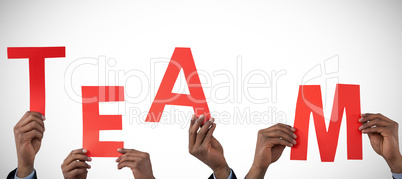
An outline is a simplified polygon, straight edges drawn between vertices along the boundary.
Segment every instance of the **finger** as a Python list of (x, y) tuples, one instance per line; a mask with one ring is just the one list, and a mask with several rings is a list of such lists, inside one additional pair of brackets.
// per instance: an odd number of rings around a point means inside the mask
[(30, 115), (30, 111), (27, 111), (21, 118), (21, 120), (18, 122), (22, 122), (23, 120), (24, 119), (25, 119)]
[(381, 114), (377, 114), (365, 113), (367, 114), (362, 114), (361, 117), (361, 119), (359, 119), (359, 122), (363, 123), (369, 121), (376, 119), (379, 119), (389, 122), (393, 121), (392, 120), (386, 117)]
[(203, 141), (204, 141), (206, 134), (212, 125), (213, 124), (212, 121), (207, 121), (201, 128), (198, 132), (196, 139), (195, 146), (200, 146)]
[(40, 114), (38, 114), (30, 112), (29, 114), (27, 111), (28, 115), (25, 118), (21, 119), (21, 120), (17, 125), (21, 127), (22, 127), (29, 123), (33, 121), (35, 121), (40, 124), (44, 129), (45, 126), (43, 120), (41, 119), (42, 118), (37, 116), (42, 114), (38, 113)]
[(195, 121), (197, 118), (195, 114), (193, 114), (191, 118), (191, 121), (189, 129), (194, 125)]
[(30, 113), (31, 114), (43, 120), (46, 120), (46, 117), (39, 112), (33, 111), (29, 111)]
[(31, 122), (20, 128), (19, 132), (25, 133), (32, 130), (36, 130), (42, 133), (46, 130), (36, 121), (31, 121)]
[(193, 146), (195, 144), (197, 136), (197, 132), (201, 125), (203, 121), (203, 115), (201, 115), (200, 118), (196, 119), (194, 123), (191, 127), (189, 131), (189, 147)]
[(388, 129), (385, 127), (372, 127), (374, 128), (363, 129), (362, 132), (363, 133), (369, 134), (372, 133), (378, 133), (380, 134), (386, 131)]
[(22, 140), (28, 140), (35, 139), (35, 138), (39, 140), (42, 140), (43, 138), (43, 133), (36, 130), (32, 130), (26, 133), (24, 133)]
[(197, 120), (196, 115), (192, 115), (191, 121), (189, 129), (189, 146), (195, 143), (195, 138), (197, 136), (193, 134), (195, 133), (191, 133), (195, 131), (192, 131), (193, 125), (194, 125), (196, 120)]
[(65, 166), (66, 165), (68, 165), (72, 162), (76, 160), (87, 161), (92, 161), (92, 159), (84, 154), (88, 153), (86, 149), (77, 149), (70, 152), (70, 153), (64, 161)]
[(291, 147), (295, 146), (293, 144), (285, 140), (284, 140), (277, 138), (272, 138), (268, 140), (268, 142), (274, 145), (281, 145)]
[(295, 145), (296, 143), (295, 139), (290, 135), (286, 133), (281, 130), (276, 130), (274, 131), (270, 131), (263, 133), (264, 137), (275, 138), (276, 138), (287, 141), (287, 142), (292, 144)]
[(204, 143), (208, 143), (212, 140), (214, 129), (215, 131), (216, 125), (215, 123), (212, 123), (212, 128), (211, 126), (209, 130), (208, 130), (204, 140)]
[(279, 125), (285, 127), (289, 129), (293, 132), (297, 131), (296, 130), (295, 128), (291, 126), (286, 124), (279, 123), (276, 125)]
[(289, 128), (289, 126), (282, 124), (281, 125), (280, 123), (272, 127), (268, 128), (268, 130), (278, 130), (278, 129), (285, 133), (286, 133), (291, 136), (291, 137), (295, 139), (297, 138), (296, 133), (295, 135), (291, 128)]
[(137, 162), (131, 161), (128, 161), (120, 163), (117, 165), (117, 167), (119, 170), (125, 167), (126, 167), (130, 168), (135, 167), (136, 163)]
[(69, 178), (74, 178), (81, 175), (88, 173), (88, 170), (85, 168), (77, 168), (73, 170), (68, 172), (69, 173), (65, 175), (69, 176)]
[(122, 148), (117, 150), (121, 153), (122, 153), (122, 155), (118, 157), (115, 161), (118, 162), (123, 158), (129, 156), (137, 156), (139, 157), (144, 156), (148, 153), (144, 152), (143, 152), (133, 149), (128, 149)]
[(138, 150), (132, 149), (120, 148), (116, 150), (118, 151), (118, 152), (122, 154), (129, 153), (130, 152), (134, 152)]
[(363, 128), (362, 133), (366, 134), (373, 133), (378, 133), (380, 134), (385, 132), (386, 130), (387, 132), (387, 127), (371, 127), (373, 128), (364, 129)]
[(371, 120), (363, 124), (359, 127), (359, 130), (362, 130), (376, 126), (381, 127), (388, 127), (390, 123), (388, 121), (384, 121), (377, 118), (373, 120)]
[(119, 161), (117, 161), (118, 163), (131, 162), (137, 161), (141, 159), (141, 157), (133, 155), (124, 155), (126, 156), (122, 156)]
[(85, 162), (74, 160), (76, 161), (74, 161), (67, 165), (64, 169), (65, 172), (69, 172), (74, 170), (75, 169), (90, 169), (91, 167), (90, 165)]

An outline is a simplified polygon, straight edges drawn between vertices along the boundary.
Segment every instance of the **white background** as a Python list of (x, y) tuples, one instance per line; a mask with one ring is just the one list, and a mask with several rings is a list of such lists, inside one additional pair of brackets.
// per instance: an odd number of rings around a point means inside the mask
[[(402, 1), (365, 1), (183, 1), (16, 1), (0, 1), (0, 74), (1, 154), (0, 176), (4, 177), (17, 166), (13, 127), (29, 108), (29, 95), (28, 60), (7, 60), (7, 47), (66, 46), (66, 58), (46, 59), (46, 131), (42, 146), (36, 158), (35, 167), (40, 178), (62, 178), (60, 165), (71, 150), (82, 147), (82, 105), (72, 90), (80, 94), (80, 86), (103, 85), (125, 85), (126, 98), (142, 94), (145, 99), (140, 101), (126, 102), (118, 107), (123, 116), (123, 131), (119, 134), (105, 135), (109, 139), (123, 139), (125, 147), (150, 152), (154, 174), (158, 178), (207, 178), (212, 171), (206, 166), (188, 153), (188, 127), (189, 117), (176, 120), (173, 114), (159, 124), (145, 123), (145, 118), (166, 68), (166, 63), (155, 67), (155, 73), (151, 72), (152, 60), (168, 62), (176, 47), (190, 47), (199, 73), (210, 75), (212, 82), (201, 77), (209, 107), (212, 113), (221, 114), (226, 111), (231, 116), (236, 109), (259, 113), (272, 109), (286, 115), (284, 119), (275, 118), (269, 122), (258, 119), (250, 121), (251, 115), (246, 115), (247, 120), (240, 124), (236, 115), (224, 120), (220, 115), (215, 116), (218, 124), (214, 135), (224, 147), (226, 159), (239, 178), (244, 177), (252, 163), (258, 130), (268, 127), (279, 121), (293, 126), (298, 87), (306, 81), (309, 70), (318, 66), (324, 68), (326, 60), (339, 63), (325, 66), (339, 70), (327, 84), (324, 75), (306, 84), (322, 85), (323, 95), (327, 97), (325, 114), (328, 119), (331, 110), (335, 83), (360, 84), (362, 112), (380, 112), (398, 122), (402, 122), (398, 115), (401, 100), (402, 14)], [(270, 178), (390, 178), (390, 171), (383, 159), (372, 150), (367, 136), (363, 136), (363, 160), (353, 161), (346, 159), (345, 124), (342, 125), (337, 154), (333, 163), (321, 163), (313, 127), (310, 125), (310, 139), (307, 161), (291, 161), (288, 147), (279, 161), (270, 166), (266, 176)], [(272, 92), (272, 88), (256, 89), (232, 94), (228, 89), (243, 89), (237, 86), (214, 90), (214, 86), (228, 82), (226, 78), (213, 75), (224, 70), (241, 77), (231, 81), (239, 85), (249, 73), (260, 69), (270, 75), (273, 70), (287, 72), (276, 81), (277, 93)], [(87, 178), (133, 178), (130, 169), (118, 170), (113, 158), (94, 158)], [(139, 70), (146, 76), (145, 83), (134, 77), (127, 79), (122, 76), (114, 78), (108, 76), (119, 71), (126, 72)], [(82, 65), (71, 72), (71, 65), (97, 61), (99, 56), (115, 59), (115, 66), (106, 64)], [(140, 109), (144, 115), (137, 120), (131, 120), (129, 109)], [(190, 114), (191, 108), (166, 106), (165, 111), (172, 109)], [(258, 103), (245, 97), (250, 94), (254, 97), (267, 98), (270, 102)], [(237, 58), (242, 58), (242, 74), (238, 72)], [(251, 81), (264, 82), (262, 78), (256, 77)], [(220, 100), (228, 95), (233, 96), (226, 101)], [(272, 94), (277, 98), (276, 102), (272, 101)], [(150, 81), (152, 75), (156, 81)]]

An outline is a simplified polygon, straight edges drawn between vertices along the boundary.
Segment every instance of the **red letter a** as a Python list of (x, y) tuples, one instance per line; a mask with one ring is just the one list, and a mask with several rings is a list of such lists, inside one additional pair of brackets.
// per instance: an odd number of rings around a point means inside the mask
[(360, 117), (360, 94), (358, 85), (350, 85), (338, 84), (337, 83), (329, 127), (327, 132), (326, 128), (322, 104), (321, 90), (319, 85), (300, 85), (297, 103), (294, 126), (296, 129), (297, 143), (291, 150), (291, 160), (307, 160), (308, 129), (309, 129), (310, 114), (313, 114), (315, 128), (320, 154), (322, 162), (333, 162), (335, 157), (338, 142), (340, 127), (344, 109), (346, 110), (347, 144), (347, 151), (348, 159), (362, 159), (362, 134), (358, 129), (361, 124), (358, 121)]
[[(194, 62), (190, 48), (176, 48), (173, 54), (165, 74), (163, 78), (159, 89), (152, 104), (146, 119), (146, 122), (159, 122), (164, 109), (165, 105), (171, 105), (192, 106), (194, 110), (196, 115), (204, 114), (206, 116), (205, 120), (209, 120), (209, 111), (208, 107), (203, 91), (197, 71)], [(189, 91), (190, 95), (182, 94), (172, 93), (173, 88), (181, 69), (183, 70)]]
[(54, 58), (65, 57), (65, 47), (8, 47), (8, 58), (10, 59), (29, 58), (29, 68), (30, 90), (30, 110), (33, 111), (39, 112), (43, 115), (45, 115), (45, 64), (44, 62), (45, 58)]

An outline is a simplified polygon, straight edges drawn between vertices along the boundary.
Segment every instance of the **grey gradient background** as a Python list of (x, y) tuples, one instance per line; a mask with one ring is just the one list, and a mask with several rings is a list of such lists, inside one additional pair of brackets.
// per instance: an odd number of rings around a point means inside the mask
[[(46, 78), (47, 112), (46, 131), (42, 147), (36, 158), (35, 167), (40, 178), (62, 178), (60, 166), (65, 157), (73, 149), (80, 148), (82, 144), (82, 107), (65, 88), (67, 83), (76, 90), (85, 85), (122, 85), (133, 97), (140, 84), (133, 78), (123, 82), (101, 77), (97, 67), (89, 65), (81, 67), (75, 71), (70, 81), (65, 81), (66, 72), (69, 66), (78, 59), (96, 59), (100, 56), (116, 59), (116, 66), (105, 66), (103, 73), (110, 74), (120, 71), (126, 72), (135, 69), (142, 71), (147, 77), (151, 76), (150, 59), (169, 59), (175, 47), (191, 47), (197, 69), (213, 76), (215, 71), (225, 70), (236, 76), (236, 58), (242, 56), (243, 77), (252, 71), (259, 70), (268, 72), (284, 70), (287, 74), (278, 79), (277, 100), (260, 104), (249, 100), (240, 93), (241, 101), (235, 98), (225, 103), (214, 99), (213, 85), (223, 84), (224, 80), (218, 77), (213, 78), (212, 87), (203, 87), (211, 111), (217, 112), (249, 109), (258, 112), (265, 111), (271, 107), (286, 114), (286, 120), (278, 121), (293, 125), (298, 87), (308, 74), (309, 70), (319, 65), (324, 66), (324, 61), (336, 55), (338, 64), (329, 66), (340, 70), (334, 75), (340, 83), (361, 85), (361, 100), (362, 112), (380, 112), (398, 122), (402, 122), (398, 114), (402, 97), (401, 73), (402, 57), (402, 2), (398, 0), (358, 1), (260, 1), (256, 0), (244, 1), (52, 1), (39, 0), (35, 1), (1, 0), (0, 5), (0, 62), (1, 106), (0, 111), (1, 159), (0, 176), (4, 177), (17, 166), (13, 127), (29, 107), (28, 60), (7, 60), (7, 47), (42, 46), (66, 46), (66, 58), (46, 60)], [(108, 136), (124, 140), (126, 147), (150, 152), (155, 176), (159, 178), (207, 178), (212, 171), (187, 152), (187, 124), (180, 125), (175, 121), (166, 121), (162, 124), (154, 125), (143, 122), (129, 122), (129, 108), (136, 108), (147, 113), (154, 97), (150, 92), (141, 103), (126, 103), (123, 108), (123, 132)], [(289, 161), (290, 150), (286, 149), (278, 162), (269, 167), (266, 178), (392, 178), (385, 161), (372, 150), (367, 137), (363, 135), (363, 161), (346, 161), (345, 124), (342, 125), (337, 153), (334, 163), (321, 163), (315, 137), (309, 138), (308, 161)], [(274, 124), (258, 121), (241, 124), (217, 118), (216, 138), (223, 144), (227, 161), (241, 179), (246, 174), (253, 160), (257, 131)], [(91, 164), (93, 168), (89, 171), (88, 178), (127, 178), (132, 176), (129, 169), (118, 170), (113, 158), (96, 158)], [(154, 73), (156, 85), (143, 89), (156, 90), (167, 66), (162, 66)], [(330, 84), (326, 94), (328, 107), (324, 110), (327, 118), (331, 109), (334, 89)], [(249, 92), (254, 95), (271, 99), (272, 89), (268, 88)], [(325, 76), (308, 82), (312, 84), (326, 85)], [(165, 112), (172, 108), (182, 111), (192, 112), (188, 107), (166, 107)], [(223, 89), (218, 94), (226, 96), (229, 92)], [(310, 130), (310, 136), (314, 136), (314, 131)]]

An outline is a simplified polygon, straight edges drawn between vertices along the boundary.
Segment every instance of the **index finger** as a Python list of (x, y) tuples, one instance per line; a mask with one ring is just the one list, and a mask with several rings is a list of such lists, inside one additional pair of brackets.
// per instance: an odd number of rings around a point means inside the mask
[(16, 125), (16, 126), (21, 127), (22, 127), (31, 122), (31, 121), (35, 121), (40, 124), (42, 128), (44, 128), (44, 124), (43, 120), (44, 120), (41, 116), (43, 115), (39, 114), (41, 113), (28, 111), (21, 119)]
[(189, 146), (190, 146), (194, 145), (196, 140), (197, 134), (197, 132), (203, 122), (203, 115), (201, 115), (200, 118), (196, 119), (193, 125), (190, 127), (189, 132)]
[(76, 160), (89, 161), (93, 160), (89, 157), (85, 155), (87, 152), (87, 150), (85, 149), (77, 149), (70, 152), (70, 153), (65, 160), (64, 163), (67, 165)]
[(128, 153), (131, 152), (140, 152), (138, 150), (132, 149), (120, 148), (116, 150), (118, 151), (118, 152), (122, 154)]
[(363, 123), (369, 121), (376, 119), (385, 120), (383, 121), (391, 122), (392, 120), (388, 118), (381, 114), (377, 114), (365, 113), (367, 114), (362, 114), (361, 117), (363, 118), (359, 119), (359, 122)]
[(190, 130), (193, 125), (194, 125), (195, 121), (197, 118), (195, 114), (193, 114), (191, 118), (191, 120), (189, 130)]

